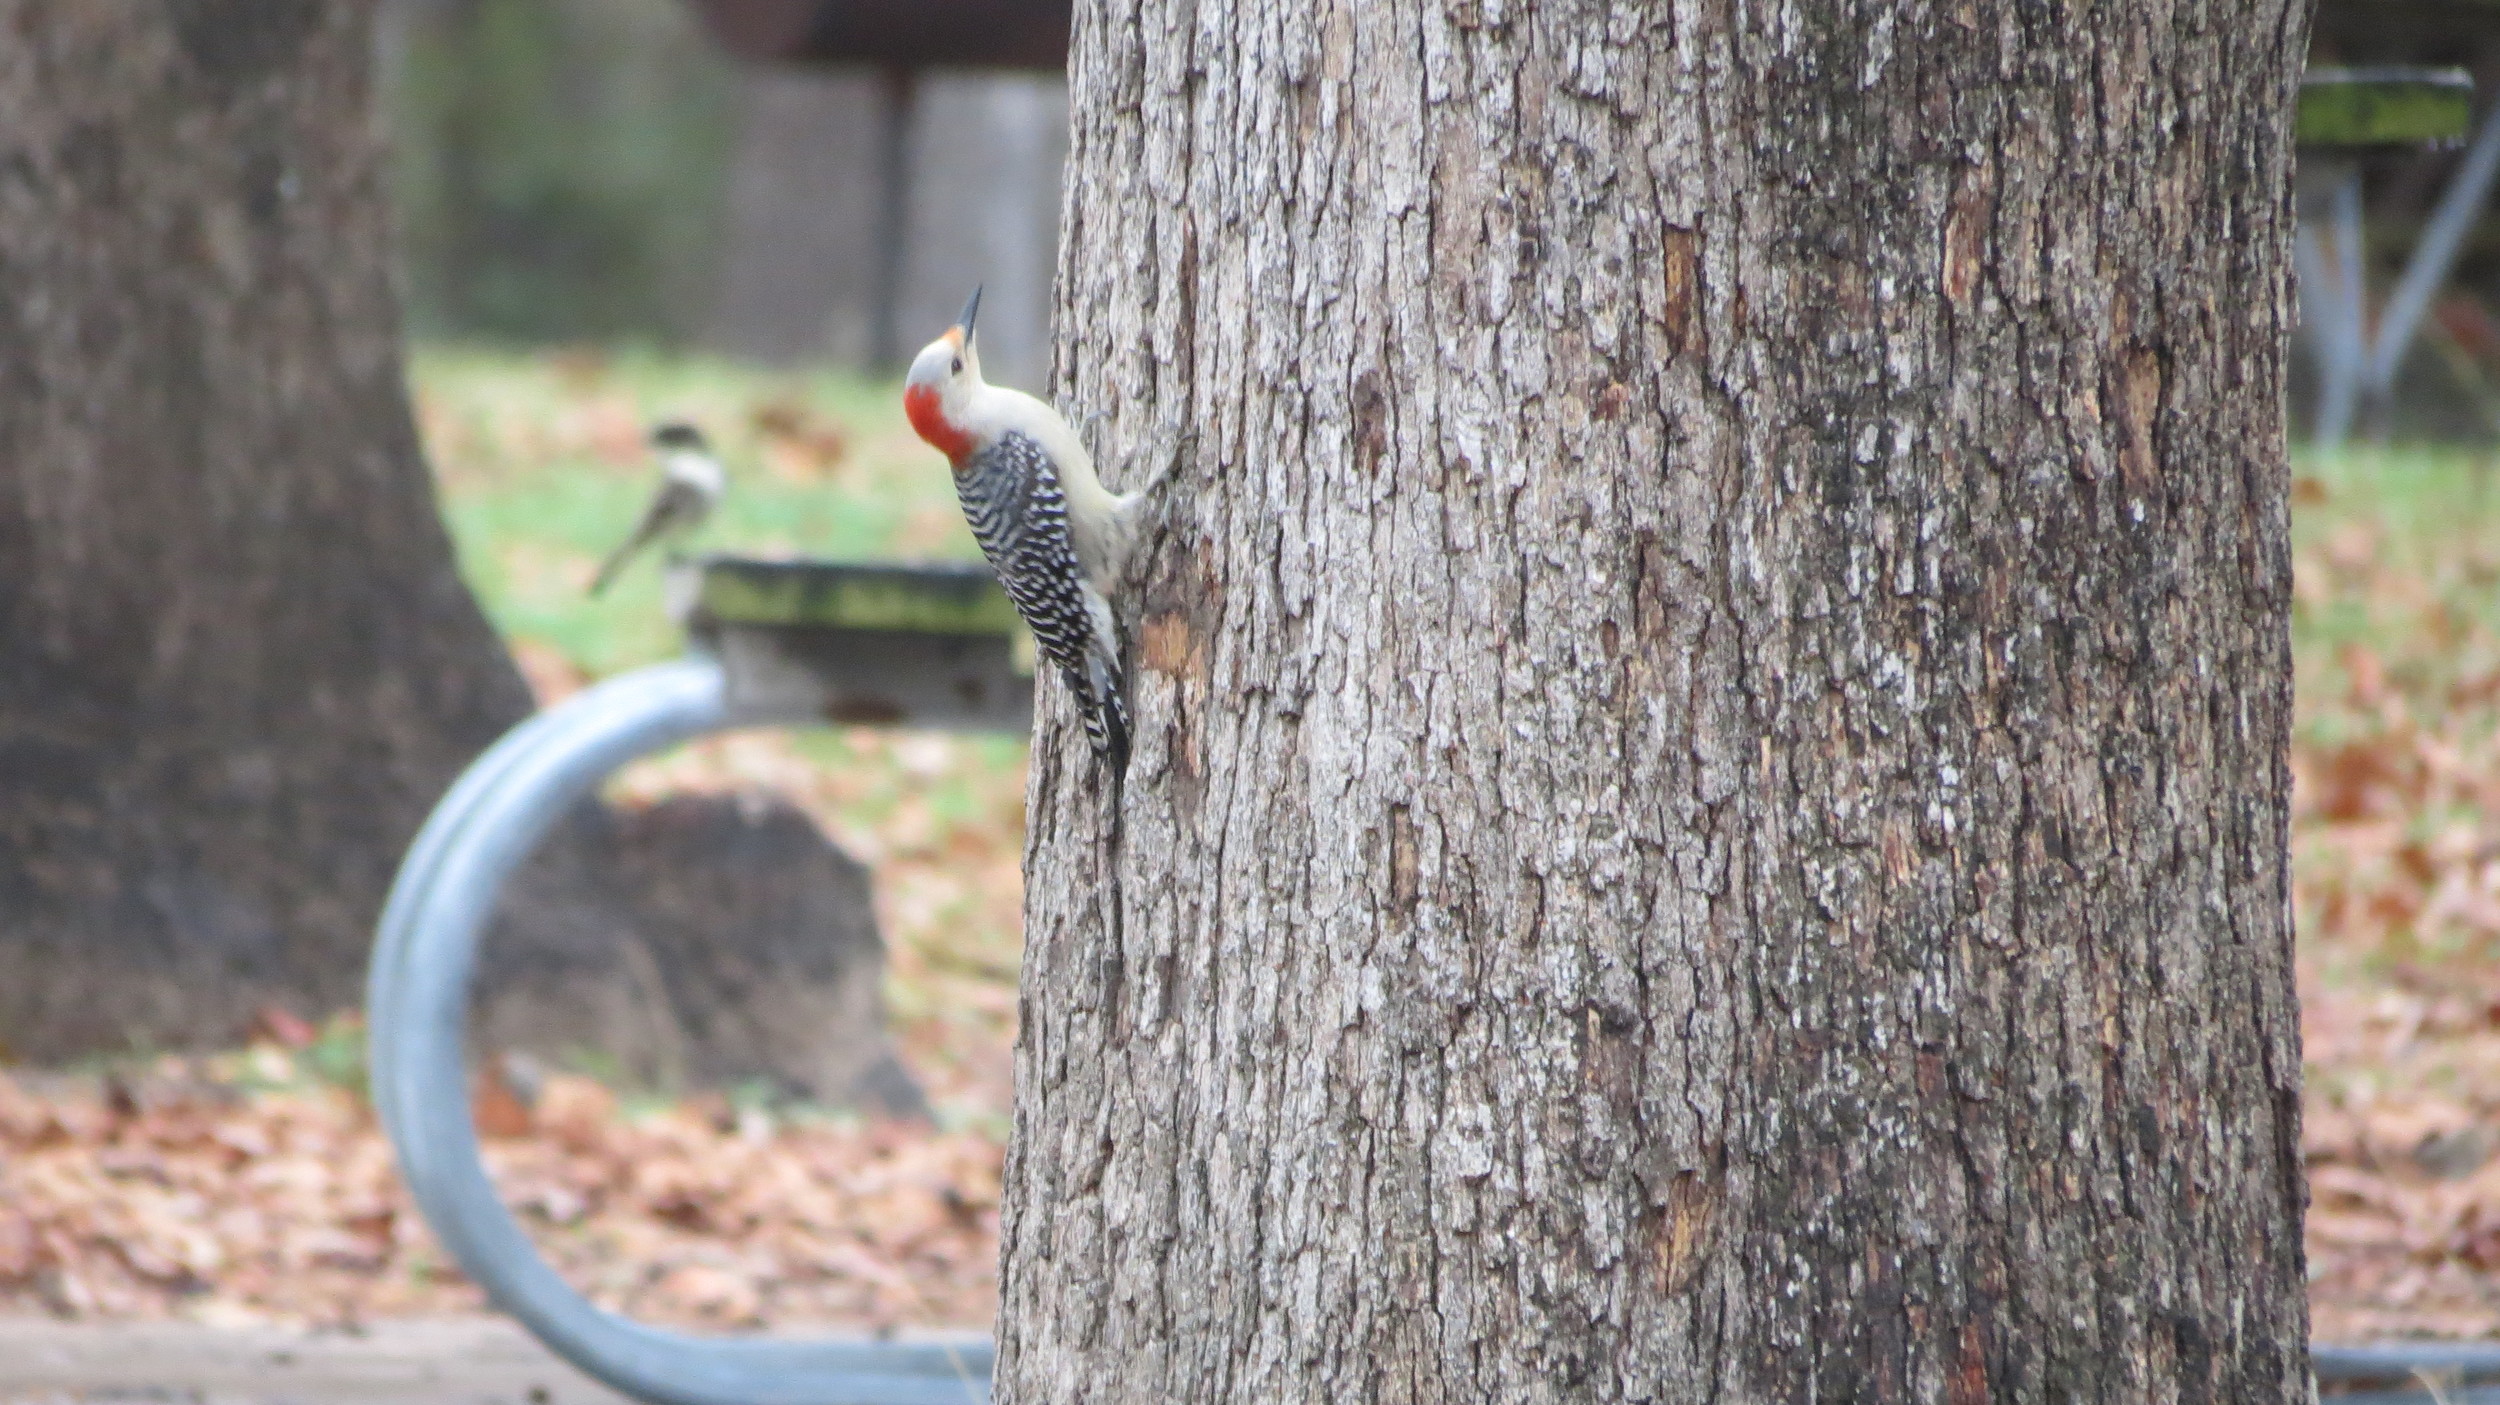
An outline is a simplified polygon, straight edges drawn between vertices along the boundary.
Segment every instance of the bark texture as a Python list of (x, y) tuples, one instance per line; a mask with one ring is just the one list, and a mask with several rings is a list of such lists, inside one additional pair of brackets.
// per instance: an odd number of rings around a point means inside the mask
[(1049, 686), (1033, 791), (1018, 1112), (1009, 1168), (999, 1379), (1004, 1401), (2245, 1401), (2306, 1399), (2296, 1023), (2286, 865), (2289, 551), (2283, 417), (2291, 110), (2307, 7), (2282, 1), (2005, 5), (1088, 0), (1077, 18), (1059, 388), (1103, 425), (1115, 484), (1178, 452), (1181, 467), (1131, 623), (1140, 710), (1137, 761), (1115, 800)]
[[(371, 6), (301, 0), (0, 0), (0, 1056), (39, 1059), (234, 1040), (264, 1001), (319, 1014), (358, 1003), (375, 914), (405, 845), (453, 775), (532, 705), (525, 686), (457, 574), (406, 404), (371, 96)], [(766, 1077), (819, 1097), (919, 1107), (882, 1034), (879, 945), (863, 872), (788, 806), (721, 799), (622, 817), (586, 805), (515, 888), (485, 982), (484, 1027), (495, 1042), (560, 1055), (599, 1049), (648, 1076), (706, 1081)]]

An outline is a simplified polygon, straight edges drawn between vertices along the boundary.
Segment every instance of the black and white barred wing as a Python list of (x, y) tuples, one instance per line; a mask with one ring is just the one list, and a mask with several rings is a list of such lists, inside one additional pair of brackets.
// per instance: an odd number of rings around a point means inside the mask
[(978, 542), (1009, 598), (1034, 633), (1040, 653), (1058, 666), (1076, 695), (1092, 747), (1124, 770), (1129, 744), (1129, 718), (1121, 688), (1119, 640), (1107, 604), (1086, 580), (1070, 534), (1066, 499), (1052, 461), (1036, 440), (1012, 431), (970, 459), (956, 478), (959, 499)]

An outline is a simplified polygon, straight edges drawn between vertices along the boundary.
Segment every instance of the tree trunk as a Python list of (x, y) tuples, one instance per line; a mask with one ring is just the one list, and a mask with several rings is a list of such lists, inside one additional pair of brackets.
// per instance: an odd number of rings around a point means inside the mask
[[(453, 775), (531, 706), (525, 686), (456, 573), (405, 400), (370, 88), (370, 6), (317, 0), (0, 0), (0, 1054), (39, 1059), (233, 1040), (266, 1001), (317, 1014), (358, 1003), (375, 913), (407, 842)], [(717, 801), (620, 816), (586, 805), (514, 889), (480, 1020), (493, 1042), (557, 1055), (601, 1049), (649, 1078), (723, 1082), (763, 1076), (818, 1097), (920, 1106), (881, 1030), (881, 954), (863, 872), (790, 809)]]
[(1062, 308), (1063, 390), (1105, 423), (1115, 483), (1179, 453), (1166, 524), (1131, 619), (1140, 719), (1136, 762), (1115, 802), (1051, 692), (1034, 772), (1024, 1006), (1003, 1268), (1002, 1400), (2256, 1401), (2306, 1398), (2296, 1018), (2286, 869), (2289, 549), (2283, 418), (2291, 113), (2304, 5), (1810, 6), (1093, 0), (1079, 8)]
[[(0, 561), (0, 1035), (26, 1055), (115, 1043), (186, 1043), (251, 995), (293, 990), (322, 1009), (352, 1000), (374, 906), (403, 844), (450, 774), (529, 706), (527, 691), (456, 574), (405, 402), (369, 88), (370, 17), (364, 4), (247, 0), (54, 4), (0, 0)], [(120, 953), (129, 979), (99, 979), (92, 950)]]

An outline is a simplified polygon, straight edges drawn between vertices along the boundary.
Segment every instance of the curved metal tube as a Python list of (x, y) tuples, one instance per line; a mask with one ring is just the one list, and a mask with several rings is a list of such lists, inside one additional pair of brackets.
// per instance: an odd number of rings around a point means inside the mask
[(419, 899), (432, 882), (443, 850), (480, 800), (517, 758), (525, 754), (551, 726), (584, 724), (583, 712), (616, 703), (621, 694), (603, 687), (588, 690), (562, 707), (535, 713), (509, 731), (465, 770), (429, 815), (402, 861), (377, 927), (377, 939), (368, 977), (367, 1000), (369, 1079), (378, 1116), (395, 1143), (399, 1140), (391, 1089), (393, 1082), (385, 1067), (399, 1042), (385, 1030), (399, 971), (404, 964), (410, 920)]
[(2381, 1380), (2408, 1381), (2416, 1370), (2433, 1374), (2457, 1373), (2476, 1378), (2500, 1376), (2500, 1343), (2418, 1341), (2349, 1346), (2312, 1345), (2312, 1371), (2322, 1383)]
[(985, 1400), (992, 1353), (987, 1344), (822, 1342), (696, 1337), (643, 1326), (598, 1309), (567, 1285), (543, 1260), (495, 1192), (482, 1164), (467, 1089), (465, 1019), (477, 948), (504, 882), (566, 810), (621, 764), (677, 742), (730, 726), (772, 720), (733, 712), (718, 665), (695, 658), (625, 674), (523, 723), (482, 756), (448, 793), (410, 850), (381, 921), (368, 991), (373, 1097), (419, 1207), (453, 1256), (499, 1305), (574, 1364), (622, 1392), (663, 1405), (951, 1405)]

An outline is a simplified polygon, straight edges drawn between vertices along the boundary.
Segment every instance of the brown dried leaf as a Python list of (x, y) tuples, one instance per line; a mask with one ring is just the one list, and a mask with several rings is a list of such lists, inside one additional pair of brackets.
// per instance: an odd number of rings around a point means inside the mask
[(473, 1119), (480, 1137), (488, 1139), (510, 1139), (528, 1136), (535, 1126), (532, 1111), (513, 1088), (503, 1072), (501, 1060), (491, 1059), (479, 1064), (472, 1075), (471, 1101)]
[(595, 1081), (575, 1075), (557, 1074), (545, 1078), (535, 1112), (537, 1122), (565, 1148), (578, 1152), (596, 1149), (604, 1143), (615, 1121), (617, 1106), (615, 1095)]

